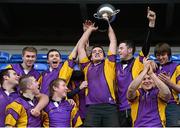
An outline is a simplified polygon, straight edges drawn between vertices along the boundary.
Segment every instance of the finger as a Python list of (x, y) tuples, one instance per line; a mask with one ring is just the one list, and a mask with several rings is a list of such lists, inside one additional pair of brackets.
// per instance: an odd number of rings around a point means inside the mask
[(150, 7), (148, 5), (147, 12), (148, 13), (150, 11)]

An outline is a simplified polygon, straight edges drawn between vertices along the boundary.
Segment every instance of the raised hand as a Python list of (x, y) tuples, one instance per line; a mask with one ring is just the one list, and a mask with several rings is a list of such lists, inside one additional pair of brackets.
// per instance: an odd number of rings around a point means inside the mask
[(80, 91), (81, 90), (85, 88), (87, 88), (88, 83), (86, 82), (88, 81), (83, 81), (79, 87)]
[(94, 31), (98, 29), (98, 28), (93, 25), (96, 23), (91, 22), (93, 21), (87, 20), (83, 23), (83, 31), (85, 32), (87, 29), (92, 28), (93, 31), (94, 29)]
[(150, 7), (148, 7), (147, 10), (147, 17), (149, 21), (149, 27), (155, 28), (153, 27), (155, 27), (156, 13), (154, 11), (150, 10)]
[(143, 60), (144, 69), (149, 70), (150, 64), (151, 62), (147, 59), (149, 58), (144, 57)]

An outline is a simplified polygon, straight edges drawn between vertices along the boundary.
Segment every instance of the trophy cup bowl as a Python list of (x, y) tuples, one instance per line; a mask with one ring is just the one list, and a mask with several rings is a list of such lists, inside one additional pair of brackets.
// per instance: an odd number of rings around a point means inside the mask
[(98, 25), (98, 29), (101, 33), (102, 32), (108, 31), (107, 30), (109, 26), (109, 23), (113, 22), (115, 20), (116, 16), (116, 14), (120, 12), (120, 9), (115, 10), (114, 6), (113, 6), (110, 4), (105, 4), (101, 5), (97, 10), (97, 13), (93, 13), (95, 14), (93, 16), (97, 19), (96, 22), (97, 27)]

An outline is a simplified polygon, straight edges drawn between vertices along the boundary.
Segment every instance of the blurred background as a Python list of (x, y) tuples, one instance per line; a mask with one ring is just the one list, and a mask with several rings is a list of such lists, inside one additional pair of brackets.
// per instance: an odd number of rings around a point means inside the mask
[[(120, 9), (120, 13), (117, 14), (115, 21), (111, 23), (114, 29), (117, 36), (118, 41), (126, 39), (130, 39), (135, 41), (137, 46), (138, 46), (137, 51), (139, 51), (145, 39), (148, 23), (146, 16), (148, 6), (157, 13), (157, 18), (156, 27), (152, 35), (151, 46), (151, 54), (153, 54), (153, 49), (156, 43), (161, 42), (166, 42), (170, 44), (173, 50), (173, 54), (179, 54), (180, 52), (180, 0), (0, 0), (0, 51), (4, 51), (9, 53), (9, 59), (12, 54), (20, 54), (23, 47), (31, 45), (36, 47), (39, 53), (45, 54), (49, 49), (54, 48), (59, 49), (62, 53), (67, 55), (73, 48), (81, 36), (83, 32), (82, 27), (82, 23), (87, 19), (95, 21), (93, 14), (97, 12), (98, 7), (102, 4), (108, 3), (113, 5), (116, 9)], [(109, 43), (106, 32), (96, 32), (91, 36), (90, 41), (90, 46), (97, 43), (104, 46), (106, 50)]]
[[(121, 10), (119, 14), (117, 14), (116, 19), (112, 24), (115, 30), (118, 40), (129, 39), (135, 40), (140, 47), (144, 40), (146, 33), (147, 24), (146, 13), (148, 6), (157, 13), (157, 18), (156, 29), (153, 35), (152, 41), (152, 45), (160, 41), (165, 41), (169, 43), (173, 46), (180, 46), (180, 0), (108, 0), (65, 0), (0, 0), (0, 40), (1, 44), (6, 44), (10, 45), (14, 44), (21, 45), (25, 45), (29, 44), (36, 45), (66, 45), (68, 46), (75, 45), (78, 40), (83, 32), (82, 29), (82, 24), (86, 18), (87, 19), (94, 20), (93, 15), (101, 4), (108, 3), (112, 4), (115, 8)], [(92, 43), (101, 43), (105, 46), (109, 45), (105, 33), (98, 32), (91, 37)]]

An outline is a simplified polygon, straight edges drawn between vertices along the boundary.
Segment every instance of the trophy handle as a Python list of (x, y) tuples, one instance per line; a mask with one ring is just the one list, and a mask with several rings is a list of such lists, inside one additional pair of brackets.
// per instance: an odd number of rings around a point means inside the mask
[(96, 18), (99, 18), (98, 14), (96, 13), (95, 12), (93, 16)]
[(112, 16), (115, 15), (120, 12), (120, 9), (116, 9), (118, 10), (113, 11)]

